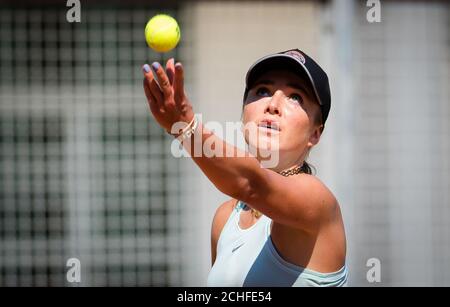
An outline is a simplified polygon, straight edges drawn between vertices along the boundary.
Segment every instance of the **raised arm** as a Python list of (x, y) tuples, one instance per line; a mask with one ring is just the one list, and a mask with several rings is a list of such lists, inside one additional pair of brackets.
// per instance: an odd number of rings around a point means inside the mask
[[(329, 219), (337, 204), (331, 192), (314, 176), (303, 174), (293, 177), (284, 177), (275, 172), (261, 167), (259, 161), (254, 157), (223, 141), (199, 123), (199, 127), (195, 131), (194, 135), (184, 141), (183, 145), (194, 161), (215, 186), (222, 192), (232, 197), (243, 201), (279, 223), (306, 231), (316, 231), (322, 221)], [(174, 65), (173, 58), (167, 62), (166, 71), (158, 64), (152, 65), (156, 73), (156, 78), (148, 66), (144, 66), (144, 87), (151, 112), (159, 124), (167, 131), (171, 131), (172, 125), (177, 122), (190, 123), (194, 116), (192, 106), (187, 97), (184, 90), (184, 75), (181, 63)], [(213, 143), (223, 149), (223, 153), (237, 153), (232, 157), (221, 155), (210, 156), (193, 154), (196, 144), (202, 149), (206, 139), (209, 144)]]

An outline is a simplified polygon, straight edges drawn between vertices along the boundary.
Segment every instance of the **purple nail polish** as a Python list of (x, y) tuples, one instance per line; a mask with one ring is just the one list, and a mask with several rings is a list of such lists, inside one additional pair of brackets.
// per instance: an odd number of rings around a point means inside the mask
[(146, 72), (146, 73), (150, 72), (150, 66), (147, 64), (146, 63), (143, 67), (144, 72)]
[(154, 62), (152, 65), (152, 66), (155, 71), (159, 69), (160, 65), (158, 62)]

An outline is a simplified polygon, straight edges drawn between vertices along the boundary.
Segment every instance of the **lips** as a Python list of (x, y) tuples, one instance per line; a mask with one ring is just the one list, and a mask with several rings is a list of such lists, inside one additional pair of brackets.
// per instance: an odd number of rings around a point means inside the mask
[(271, 119), (263, 119), (265, 120), (260, 121), (258, 125), (258, 127), (259, 127), (276, 131), (280, 131), (280, 127), (278, 122), (270, 120)]

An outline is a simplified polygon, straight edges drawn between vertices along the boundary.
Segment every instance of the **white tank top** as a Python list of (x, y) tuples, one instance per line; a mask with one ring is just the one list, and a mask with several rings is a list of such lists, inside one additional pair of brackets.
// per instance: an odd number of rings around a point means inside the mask
[(346, 264), (338, 271), (330, 273), (321, 273), (297, 266), (286, 261), (280, 256), (273, 244), (270, 234), (272, 220), (263, 214), (256, 223), (247, 229), (241, 229), (239, 225), (240, 212), (246, 207), (245, 203), (238, 201), (226, 223), (220, 235), (217, 245), (217, 254), (215, 262), (208, 275), (207, 286), (216, 287), (280, 287), (303, 286), (345, 286), (348, 274)]

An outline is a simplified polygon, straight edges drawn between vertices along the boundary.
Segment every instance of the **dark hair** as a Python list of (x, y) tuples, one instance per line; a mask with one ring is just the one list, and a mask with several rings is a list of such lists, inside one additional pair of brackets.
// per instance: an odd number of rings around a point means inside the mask
[(316, 171), (315, 167), (309, 164), (308, 162), (304, 161), (302, 166), (301, 168), (301, 172), (307, 174), (311, 175), (315, 175)]

